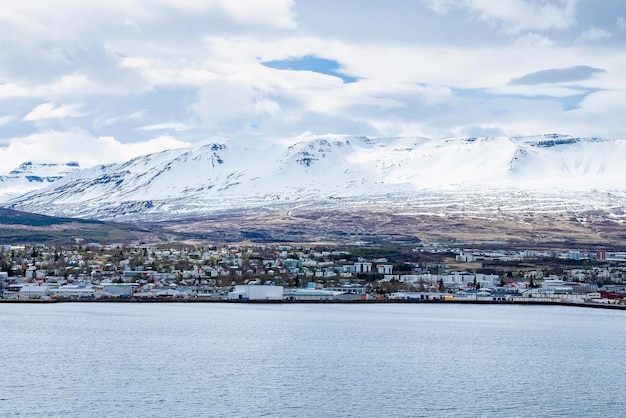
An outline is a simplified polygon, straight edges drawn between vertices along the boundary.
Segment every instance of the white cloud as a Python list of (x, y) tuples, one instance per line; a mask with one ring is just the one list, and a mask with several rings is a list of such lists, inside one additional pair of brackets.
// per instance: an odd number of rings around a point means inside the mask
[(283, 90), (278, 89), (263, 80), (246, 80), (235, 75), (231, 77), (225, 76), (203, 86), (199, 91), (194, 102), (189, 106), (189, 110), (204, 127), (219, 135), (227, 135), (229, 131), (235, 134), (246, 132), (251, 125), (258, 125), (280, 111), (280, 105), (271, 98), (273, 91), (283, 95), (288, 94)]
[(594, 42), (608, 39), (612, 37), (612, 34), (600, 28), (594, 27), (587, 29), (580, 34), (576, 40), (578, 42)]
[(616, 24), (620, 29), (626, 29), (626, 20), (624, 17), (620, 16), (621, 17), (618, 17)]
[(568, 124), (573, 132), (590, 135), (602, 136), (619, 139), (626, 139), (626, 133), (622, 127), (616, 121), (626, 113), (626, 87), (622, 85), (622, 88), (611, 90), (597, 91), (587, 96), (581, 103), (579, 108), (565, 114), (558, 114), (554, 116), (563, 121), (563, 125)]
[(515, 41), (516, 45), (527, 47), (540, 47), (542, 48), (554, 46), (555, 42), (550, 38), (546, 36), (535, 33), (529, 33), (522, 36)]
[(201, 68), (191, 68), (182, 66), (178, 63), (165, 63), (158, 60), (137, 57), (131, 58), (122, 58), (122, 66), (134, 69), (140, 72), (144, 80), (148, 81), (152, 85), (171, 85), (194, 86), (200, 86), (215, 79), (216, 75), (207, 69), (202, 68), (203, 62), (187, 63)]
[(96, 140), (101, 144), (102, 151), (109, 157), (108, 161), (117, 162), (124, 162), (135, 157), (158, 152), (169, 149), (183, 148), (192, 144), (182, 141), (172, 136), (166, 135), (162, 135), (145, 141), (129, 143), (122, 143), (112, 137), (100, 137)]
[(7, 115), (3, 116), (0, 116), (0, 126), (1, 126), (10, 122), (14, 121), (17, 118), (13, 115)]
[[(518, 135), (576, 129), (583, 131), (625, 132), (618, 110), (608, 110), (601, 125), (593, 121), (600, 105), (595, 100), (626, 88), (626, 57), (607, 41), (608, 31), (621, 32), (577, 11), (587, 10), (594, 0), (425, 0), (418, 2), (363, 1), (358, 8), (345, 2), (302, 0), (169, 0), (107, 1), (53, 0), (46, 2), (8, 2), (0, 11), (2, 53), (0, 57), (0, 116), (0, 154), (12, 148), (10, 162), (46, 155), (58, 141), (59, 159), (108, 162), (217, 135), (228, 138), (281, 138), (307, 131), (379, 135), (456, 136), (481, 132), (498, 132)], [(260, 64), (265, 61), (296, 59), (308, 55), (332, 61), (357, 82), (345, 83), (321, 69), (305, 71), (276, 70)], [(583, 66), (599, 70), (596, 76), (558, 83), (551, 80), (539, 84), (509, 85), (510, 81), (535, 73)], [(149, 139), (163, 132), (176, 136)]]
[(57, 106), (53, 103), (44, 103), (34, 108), (31, 112), (26, 115), (22, 120), (27, 121), (36, 121), (44, 119), (62, 118), (73, 117), (71, 118), (84, 116), (86, 113), (81, 110), (83, 106), (82, 104), (61, 105)]
[(0, 149), (0, 163), (6, 173), (26, 160), (41, 161), (54, 161), (58, 162), (77, 161), (84, 169), (102, 163), (124, 162), (134, 157), (168, 149), (185, 147), (190, 144), (169, 136), (162, 136), (150, 139), (146, 141), (131, 143), (122, 143), (112, 137), (94, 137), (84, 130), (75, 129), (68, 131), (51, 131), (43, 133), (37, 133), (22, 137), (12, 138), (8, 146)]
[[(72, 35), (82, 32), (88, 33), (90, 28), (97, 30), (111, 23), (141, 29), (150, 27), (154, 23), (165, 23), (169, 20), (179, 17), (200, 17), (226, 19), (248, 25), (260, 25), (268, 28), (287, 29), (296, 28), (296, 17), (292, 10), (294, 4), (294, 0), (266, 0), (262, 2), (255, 0), (138, 0), (130, 2), (123, 0), (97, 0), (86, 2), (79, 0), (50, 0), (43, 2), (11, 2), (3, 4), (0, 19), (17, 28), (23, 28), (38, 36), (44, 37), (47, 31), (49, 37), (69, 39)], [(188, 26), (180, 29), (185, 30), (195, 29)], [(60, 13), (61, 9), (72, 13)]]
[(99, 129), (115, 125), (122, 122), (126, 121), (139, 120), (146, 112), (145, 108), (131, 113), (126, 115), (121, 115), (110, 117), (97, 117), (92, 126), (95, 128)]
[(143, 126), (137, 129), (148, 131), (163, 130), (184, 131), (191, 130), (196, 127), (178, 122), (164, 122), (161, 123)]
[(30, 95), (27, 89), (18, 85), (14, 83), (6, 83), (4, 84), (0, 84), (0, 99), (3, 99)]
[(504, 1), (482, 0), (423, 0), (435, 11), (439, 13), (446, 13), (453, 9), (462, 9), (466, 10), (479, 19), (488, 23), (496, 24), (506, 33), (518, 33), (525, 30), (543, 31), (551, 29), (567, 29), (576, 23), (575, 17), (578, 0), (535, 1), (531, 0), (508, 0)]
[[(257, 0), (219, 0), (219, 6), (228, 14), (237, 19), (247, 23), (261, 23), (270, 26), (274, 26), (285, 29), (292, 29), (296, 27), (295, 16), (292, 10), (294, 4), (294, 0), (265, 0), (261, 2)], [(177, 4), (179, 0), (174, 0), (173, 3)], [(205, 0), (199, 2), (206, 4)]]
[[(48, 83), (32, 83), (29, 85), (24, 84), (8, 83), (0, 86), (0, 99), (13, 98), (61, 98), (101, 94), (126, 93), (132, 92), (115, 85), (100, 83), (83, 74), (68, 74), (59, 77)], [(141, 91), (141, 86), (135, 86), (135, 91)]]

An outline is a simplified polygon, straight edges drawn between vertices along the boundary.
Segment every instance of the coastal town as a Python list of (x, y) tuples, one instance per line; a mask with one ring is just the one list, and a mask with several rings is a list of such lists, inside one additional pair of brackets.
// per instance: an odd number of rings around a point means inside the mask
[(489, 248), (464, 248), (436, 243), (401, 249), (387, 249), (359, 244), (338, 248), (322, 246), (253, 244), (245, 245), (141, 245), (88, 243), (70, 246), (0, 245), (0, 300), (6, 302), (105, 301), (160, 301), (219, 302), (268, 301), (281, 302), (304, 301), (313, 302), (400, 301), (570, 303), (626, 307), (626, 252), (604, 250), (545, 250), (497, 248), (497, 243)]

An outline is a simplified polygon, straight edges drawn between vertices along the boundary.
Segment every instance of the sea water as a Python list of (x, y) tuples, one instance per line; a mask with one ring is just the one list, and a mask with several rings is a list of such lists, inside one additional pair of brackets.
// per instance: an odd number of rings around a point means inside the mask
[(60, 303), (52, 304), (0, 304), (0, 416), (47, 417), (364, 417), (585, 416), (624, 416), (625, 406), (626, 362), (623, 357), (626, 340), (626, 311), (550, 306), (411, 304), (294, 304), (160, 303)]

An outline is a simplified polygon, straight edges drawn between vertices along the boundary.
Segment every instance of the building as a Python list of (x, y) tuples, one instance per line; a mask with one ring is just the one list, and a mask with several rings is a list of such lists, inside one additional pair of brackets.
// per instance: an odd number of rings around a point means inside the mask
[(345, 293), (343, 292), (309, 288), (305, 289), (291, 289), (285, 292), (284, 299), (290, 301), (331, 301), (336, 300), (337, 296)]
[(66, 299), (76, 299), (95, 298), (95, 290), (92, 286), (74, 285), (64, 285), (57, 288), (50, 289), (50, 293), (51, 293), (59, 298)]
[(358, 273), (362, 273), (367, 274), (371, 273), (372, 269), (372, 263), (370, 262), (357, 262), (354, 264), (355, 268), (355, 272)]
[(461, 251), (456, 257), (456, 261), (466, 263), (464, 262), (470, 263), (475, 261), (475, 257), (472, 253), (468, 252)]
[(50, 295), (50, 290), (48, 286), (43, 286), (28, 284), (26, 284), (19, 289), (18, 296), (19, 299), (38, 299), (42, 297), (46, 297)]
[(102, 285), (102, 289), (105, 294), (111, 296), (128, 296), (132, 295), (139, 286), (139, 283), (110, 283)]
[(367, 290), (366, 287), (362, 286), (346, 285), (347, 286), (342, 286), (330, 287), (325, 290), (332, 291), (341, 293), (354, 294), (360, 296), (365, 295)]
[(393, 271), (393, 265), (387, 264), (380, 264), (376, 266), (378, 274), (391, 275)]
[(234, 290), (228, 293), (228, 300), (253, 301), (279, 301), (283, 300), (283, 286), (263, 285), (237, 285)]

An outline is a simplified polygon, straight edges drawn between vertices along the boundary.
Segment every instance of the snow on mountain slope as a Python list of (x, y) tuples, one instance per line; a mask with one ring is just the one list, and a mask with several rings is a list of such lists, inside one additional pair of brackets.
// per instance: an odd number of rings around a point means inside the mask
[(26, 161), (6, 175), (0, 176), (0, 193), (6, 198), (17, 196), (33, 190), (39, 189), (60, 179), (70, 174), (80, 171), (80, 165), (76, 162), (57, 163), (53, 162), (38, 162)]
[[(374, 138), (334, 135), (304, 134), (286, 144), (277, 142), (236, 142), (210, 143), (138, 157), (125, 163), (102, 166), (72, 174), (47, 187), (8, 202), (12, 208), (56, 215), (128, 220), (191, 216), (226, 210), (319, 204), (343, 199), (347, 204), (358, 205), (380, 196), (406, 208), (406, 202), (422, 201), (441, 192), (449, 191), (441, 200), (459, 199), (460, 206), (477, 190), (493, 206), (506, 205), (497, 201), (503, 190), (535, 190), (546, 196), (558, 196), (559, 206), (564, 200), (580, 198), (580, 191), (626, 189), (626, 170), (621, 168), (626, 156), (626, 141), (552, 135), (512, 138), (459, 138), (440, 140), (421, 138)], [(554, 190), (569, 192), (561, 195)]]

